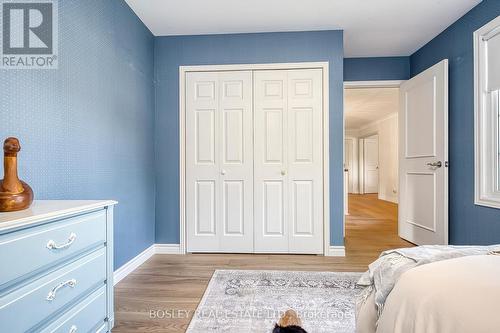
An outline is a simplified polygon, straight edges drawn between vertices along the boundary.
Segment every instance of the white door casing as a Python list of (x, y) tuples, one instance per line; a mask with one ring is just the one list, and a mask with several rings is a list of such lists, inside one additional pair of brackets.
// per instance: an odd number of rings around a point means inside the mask
[(254, 72), (254, 129), (255, 133), (254, 148), (254, 186), (255, 252), (292, 253), (323, 253), (323, 202), (322, 119), (323, 115), (322, 102), (322, 70), (318, 69), (296, 70), (258, 71)]
[(399, 207), (399, 236), (417, 245), (432, 244), (448, 244), (448, 114), (448, 60), (445, 59), (401, 85), (400, 93), (399, 134), (400, 141), (399, 148), (399, 166), (400, 184)]
[(363, 169), (364, 171), (364, 193), (379, 193), (379, 145), (378, 134), (364, 139), (364, 156), (363, 161), (364, 165)]
[(252, 90), (252, 71), (238, 71), (236, 72), (192, 72), (186, 74), (186, 208), (188, 252), (253, 252), (253, 169)]

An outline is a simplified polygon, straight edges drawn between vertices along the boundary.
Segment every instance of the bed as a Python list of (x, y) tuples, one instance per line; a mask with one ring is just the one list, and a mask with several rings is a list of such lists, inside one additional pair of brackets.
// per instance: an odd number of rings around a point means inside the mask
[(500, 256), (489, 249), (482, 251), (489, 254), (460, 256), (455, 258), (439, 260), (423, 264), (417, 264), (413, 267), (407, 267), (396, 279), (382, 306), (379, 306), (380, 301), (374, 290), (368, 290), (358, 305), (356, 320), (356, 333), (409, 333), (413, 332), (438, 333), (483, 333), (500, 332), (500, 316), (499, 312), (500, 292)]

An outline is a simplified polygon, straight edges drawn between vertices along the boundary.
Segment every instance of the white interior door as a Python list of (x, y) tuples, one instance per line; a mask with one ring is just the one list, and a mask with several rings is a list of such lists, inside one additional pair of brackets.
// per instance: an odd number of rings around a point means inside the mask
[(364, 139), (364, 159), (363, 157), (364, 165), (364, 193), (378, 193), (379, 183), (379, 145), (378, 134)]
[(186, 210), (187, 248), (188, 252), (253, 252), (253, 145), (252, 110), (252, 71), (238, 71), (236, 72), (192, 72), (186, 74)]
[(255, 71), (254, 76), (254, 188), (255, 252), (292, 253), (323, 253), (323, 192), (322, 167), (322, 70), (274, 70), (272, 71)]
[(286, 194), (289, 192), (286, 171), (288, 152), (286, 148), (287, 136), (287, 83), (287, 71), (256, 71), (254, 75), (254, 132), (254, 214), (255, 252), (264, 252), (288, 253), (289, 245), (289, 227), (286, 215), (289, 210), (289, 202)]
[(448, 244), (448, 102), (448, 60), (444, 60), (404, 83), (400, 88), (401, 107), (399, 115), (399, 131), (400, 135), (399, 154), (400, 165), (399, 230), (399, 236), (417, 245), (430, 244)]
[(344, 142), (344, 169), (347, 170), (347, 192), (350, 193), (354, 193), (354, 139), (352, 138), (346, 138)]
[(300, 253), (323, 254), (323, 248), (323, 122), (322, 69), (311, 69), (309, 70), (288, 70), (288, 140), (287, 144), (288, 152), (288, 176), (290, 209), (288, 213), (288, 219), (290, 227), (289, 253)]

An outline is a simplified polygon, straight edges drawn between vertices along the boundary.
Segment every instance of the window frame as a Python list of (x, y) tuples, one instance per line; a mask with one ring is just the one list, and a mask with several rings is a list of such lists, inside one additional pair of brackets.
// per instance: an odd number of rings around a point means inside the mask
[(475, 204), (478, 205), (500, 209), (500, 163), (499, 159), (500, 149), (500, 100), (500, 90), (489, 92), (487, 89), (488, 74), (487, 69), (487, 41), (500, 33), (500, 16), (494, 19), (476, 31), (474, 33), (474, 108), (475, 118), (474, 122), (475, 138)]

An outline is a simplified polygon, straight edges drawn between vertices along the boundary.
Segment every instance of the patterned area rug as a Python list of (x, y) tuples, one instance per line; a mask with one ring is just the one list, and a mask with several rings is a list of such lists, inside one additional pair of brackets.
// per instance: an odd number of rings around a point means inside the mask
[(354, 304), (356, 295), (362, 290), (355, 285), (362, 273), (320, 272), (261, 271), (227, 270), (216, 270), (186, 332), (190, 333), (225, 332), (241, 332), (264, 333), (271, 332), (275, 324), (283, 313), (289, 309), (294, 309), (302, 319), (304, 329), (310, 333), (334, 332), (339, 333), (351, 333), (355, 331)]

